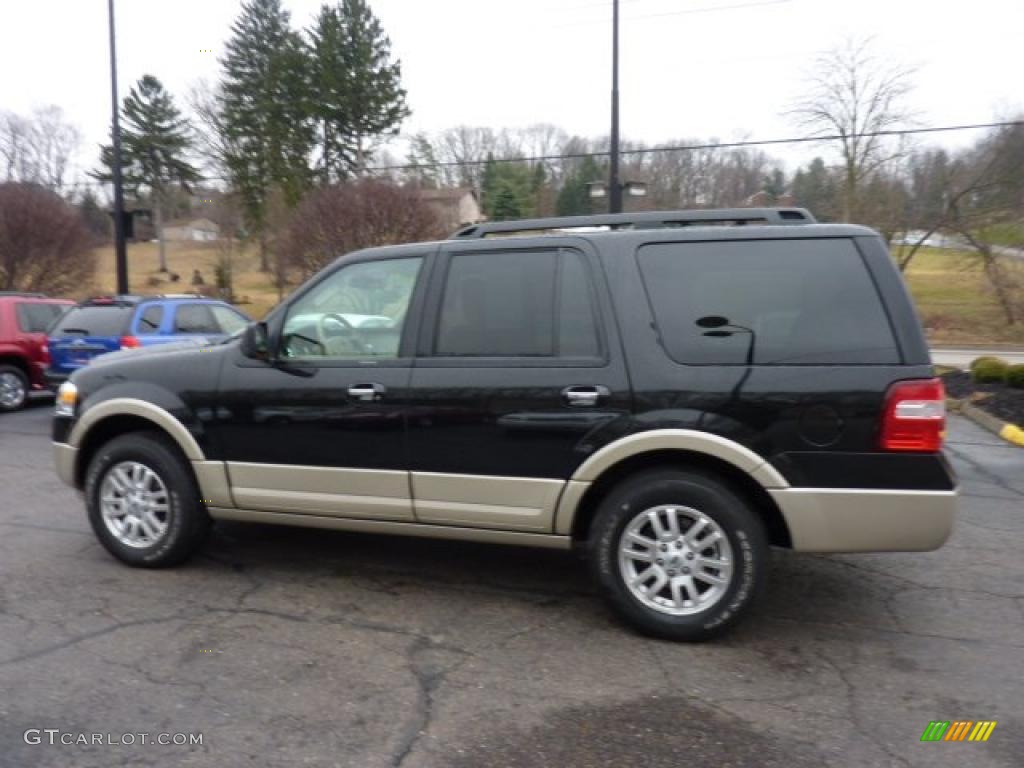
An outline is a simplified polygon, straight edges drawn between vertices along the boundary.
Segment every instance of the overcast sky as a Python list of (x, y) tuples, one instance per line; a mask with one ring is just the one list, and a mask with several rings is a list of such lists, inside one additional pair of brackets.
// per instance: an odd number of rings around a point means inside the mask
[[(625, 136), (653, 143), (681, 137), (772, 138), (799, 133), (784, 113), (795, 99), (815, 53), (850, 37), (875, 36), (877, 53), (917, 69), (911, 103), (923, 125), (982, 122), (1024, 109), (1024, 0), (622, 0), (622, 131)], [(586, 137), (608, 133), (611, 0), (371, 0), (401, 60), (412, 113), (404, 131), (434, 131), (458, 124), (512, 126), (549, 121)], [(84, 133), (83, 162), (91, 166), (108, 131), (110, 103), (106, 0), (0, 0), (0, 108), (24, 113), (35, 106), (57, 103)], [(200, 78), (217, 79), (220, 70), (218, 58), (241, 6), (240, 0), (117, 0), (118, 54), (121, 95), (144, 73), (154, 73), (183, 103), (188, 87)], [(295, 26), (307, 27), (322, 0), (284, 0)], [(811, 148), (769, 150), (792, 163), (802, 161)], [(970, 134), (937, 136), (927, 140), (954, 145), (970, 140)]]

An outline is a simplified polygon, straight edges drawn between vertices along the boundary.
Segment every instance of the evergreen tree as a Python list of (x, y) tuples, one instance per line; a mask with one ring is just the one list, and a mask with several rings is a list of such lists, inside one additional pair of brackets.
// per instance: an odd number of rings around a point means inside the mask
[(559, 193), (556, 203), (557, 214), (561, 216), (588, 215), (593, 212), (589, 184), (601, 180), (604, 174), (593, 157), (585, 157), (579, 164), (575, 171), (567, 177)]
[(227, 150), (225, 160), (234, 188), (239, 192), (247, 222), (259, 239), (262, 271), (270, 271), (267, 256), (268, 205), (271, 189), (279, 189), (286, 206), (295, 206), (311, 181), (308, 159), (314, 145), (314, 127), (312, 122), (308, 55), (300, 36), (290, 28), (290, 14), (282, 8), (281, 0), (247, 0), (232, 28), (233, 35), (226, 45), (226, 53), (221, 62), (224, 69), (220, 106)]
[[(122, 132), (122, 175), (125, 189), (137, 197), (148, 196), (153, 212), (153, 218), (159, 244), (159, 270), (167, 272), (166, 252), (163, 231), (164, 212), (175, 185), (187, 186), (200, 179), (200, 175), (187, 159), (193, 140), (188, 124), (175, 105), (172, 97), (157, 78), (146, 74), (133, 86), (123, 102), (122, 109), (124, 124)], [(106, 181), (112, 180), (113, 162), (113, 149), (109, 145), (101, 148), (101, 162), (104, 168), (92, 175)]]
[(839, 205), (837, 182), (834, 174), (830, 172), (821, 158), (816, 156), (805, 169), (798, 170), (794, 176), (791, 188), (797, 204), (807, 208), (821, 221), (835, 220)]
[(360, 172), (364, 167), (375, 138), (397, 133), (400, 124), (410, 113), (405, 101), (406, 93), (401, 84), (401, 64), (391, 60), (391, 44), (379, 21), (365, 0), (342, 0), (335, 6), (323, 4), (319, 15), (310, 31), (312, 80), (316, 96), (313, 111), (317, 126), (321, 171), (326, 182)]
[(485, 214), (492, 220), (510, 220), (526, 218), (534, 214), (536, 201), (536, 175), (528, 165), (509, 162), (498, 162), (489, 154), (482, 178), (482, 207)]

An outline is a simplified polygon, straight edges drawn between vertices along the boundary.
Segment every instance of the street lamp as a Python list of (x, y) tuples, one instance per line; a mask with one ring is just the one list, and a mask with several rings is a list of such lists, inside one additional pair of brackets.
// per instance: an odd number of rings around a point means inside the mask
[[(645, 182), (633, 181), (627, 181), (623, 182), (619, 182), (617, 186), (620, 210), (611, 212), (621, 212), (622, 198), (623, 193), (630, 197), (644, 197), (647, 193), (647, 185)], [(589, 190), (589, 196), (593, 199), (602, 199), (609, 196), (609, 184), (605, 182), (592, 182), (587, 185)]]
[(609, 179), (608, 187), (609, 199), (609, 213), (622, 213), (622, 187), (619, 177), (619, 92), (618, 88), (619, 76), (619, 0), (613, 0), (612, 81), (612, 90)]
[(122, 170), (122, 158), (116, 59), (114, 5), (114, 0), (108, 0), (109, 28), (109, 38), (111, 73), (112, 123), (111, 127), (113, 158), (114, 214), (117, 294), (125, 294), (129, 292), (128, 286), (123, 185)]

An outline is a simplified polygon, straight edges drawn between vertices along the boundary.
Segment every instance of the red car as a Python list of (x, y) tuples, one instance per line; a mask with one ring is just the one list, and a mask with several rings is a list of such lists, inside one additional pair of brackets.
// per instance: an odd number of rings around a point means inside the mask
[(0, 412), (19, 410), (27, 401), (31, 390), (45, 390), (47, 386), (44, 375), (49, 362), (46, 329), (70, 307), (74, 306), (74, 302), (46, 297), (42, 294), (7, 292), (0, 292)]

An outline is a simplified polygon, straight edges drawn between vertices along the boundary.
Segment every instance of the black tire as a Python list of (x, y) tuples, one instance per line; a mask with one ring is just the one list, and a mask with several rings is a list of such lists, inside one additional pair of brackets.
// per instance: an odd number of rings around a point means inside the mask
[[(90, 462), (85, 479), (85, 494), (88, 516), (93, 529), (103, 546), (119, 560), (133, 566), (154, 568), (173, 566), (186, 560), (201, 547), (210, 527), (210, 519), (201, 501), (195, 479), (188, 464), (171, 441), (160, 433), (136, 432), (116, 437), (100, 447)], [(123, 462), (138, 462), (157, 475), (167, 491), (166, 530), (150, 546), (134, 547), (121, 542), (104, 520), (99, 497), (104, 479), (111, 470)]]
[(16, 366), (10, 365), (0, 365), (0, 376), (5, 377), (13, 377), (17, 386), (20, 388), (20, 398), (13, 402), (7, 404), (0, 398), (0, 412), (11, 412), (16, 411), (24, 407), (28, 400), (30, 388), (28, 378), (22, 369)]
[[(587, 546), (591, 570), (607, 601), (618, 616), (643, 633), (666, 639), (696, 642), (717, 637), (738, 622), (765, 588), (769, 569), (770, 555), (762, 522), (749, 503), (715, 474), (695, 469), (653, 469), (632, 476), (613, 489), (601, 502), (592, 525)], [(725, 560), (711, 548), (700, 550), (701, 536), (691, 550), (682, 521), (697, 525), (694, 520), (680, 516), (678, 525), (682, 533), (677, 539), (657, 539), (656, 546), (633, 545), (642, 556), (651, 550), (657, 558), (673, 556), (672, 561), (656, 560), (655, 580), (644, 586), (648, 601), (672, 603), (659, 609), (645, 603), (628, 587), (624, 571), (633, 560), (624, 555), (627, 565), (620, 565), (620, 543), (630, 523), (642, 524), (640, 515), (649, 510), (674, 505), (695, 510), (716, 525), (730, 547), (731, 573), (713, 601), (708, 591), (708, 607), (702, 608), (689, 591), (679, 593), (683, 598), (678, 604), (670, 583), (678, 579), (713, 590), (696, 576), (696, 569), (688, 567), (684, 578), (681, 567), (704, 562), (704, 556)], [(676, 605), (695, 612), (675, 616), (667, 612)], [(674, 574), (667, 585), (658, 588), (659, 578)], [(637, 565), (635, 569), (654, 568), (654, 563)], [(723, 569), (701, 572), (721, 576)], [(667, 541), (668, 552), (662, 552), (663, 541)], [(661, 597), (668, 588), (670, 597)], [(692, 607), (685, 607), (688, 598)]]

